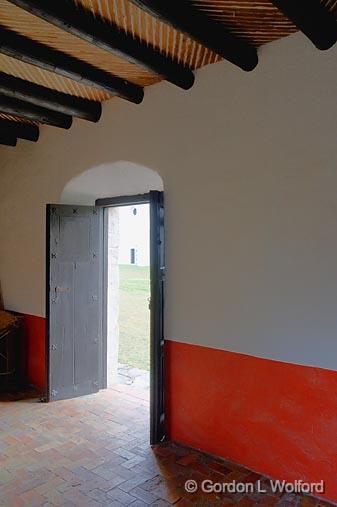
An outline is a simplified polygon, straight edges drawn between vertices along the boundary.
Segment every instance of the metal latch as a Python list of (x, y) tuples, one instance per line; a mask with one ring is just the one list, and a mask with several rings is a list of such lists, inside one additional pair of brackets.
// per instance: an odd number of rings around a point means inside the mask
[(67, 287), (55, 287), (55, 292), (58, 293), (69, 293), (71, 292), (71, 288)]

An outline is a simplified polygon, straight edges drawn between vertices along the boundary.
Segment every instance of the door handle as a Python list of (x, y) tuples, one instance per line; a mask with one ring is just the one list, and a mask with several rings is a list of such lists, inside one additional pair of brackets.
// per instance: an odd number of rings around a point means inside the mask
[(71, 292), (71, 288), (67, 287), (55, 287), (55, 291), (56, 295), (58, 293), (69, 293)]
[(71, 288), (67, 287), (61, 287), (55, 286), (53, 291), (52, 302), (53, 303), (57, 303), (58, 295), (61, 294), (71, 293)]

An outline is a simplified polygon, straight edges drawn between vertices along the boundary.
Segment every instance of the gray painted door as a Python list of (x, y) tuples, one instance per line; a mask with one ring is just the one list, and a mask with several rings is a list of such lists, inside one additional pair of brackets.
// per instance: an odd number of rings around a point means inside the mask
[(55, 205), (47, 205), (47, 254), (48, 258), (47, 275), (48, 282), (47, 307), (48, 329), (48, 394), (47, 399), (51, 401), (79, 396), (99, 391), (101, 373), (102, 319), (102, 267), (103, 251), (102, 210), (94, 207)]

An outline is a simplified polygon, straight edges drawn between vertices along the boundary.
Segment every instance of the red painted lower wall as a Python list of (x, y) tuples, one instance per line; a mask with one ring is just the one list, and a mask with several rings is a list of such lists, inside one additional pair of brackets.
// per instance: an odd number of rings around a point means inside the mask
[[(301, 366), (253, 357), (247, 355), (170, 341), (166, 341), (167, 399), (168, 425), (171, 439), (244, 465), (268, 476), (289, 481), (301, 480), (313, 482), (325, 481), (326, 489), (325, 497), (337, 502), (337, 372), (311, 367)], [(45, 318), (24, 314), (28, 376), (31, 383), (43, 390), (45, 386)]]
[(167, 353), (168, 421), (171, 438), (176, 441), (227, 458), (273, 478), (291, 481), (298, 479), (311, 482), (325, 481), (327, 498), (337, 502), (337, 373), (317, 368), (300, 366), (192, 345), (167, 341)]
[(46, 326), (46, 322), (45, 318), (31, 315), (23, 315), (24, 321), (24, 327), (26, 346), (26, 369), (28, 378), (30, 382), (42, 391), (44, 390), (46, 377), (45, 350), (45, 339), (46, 335), (45, 330)]

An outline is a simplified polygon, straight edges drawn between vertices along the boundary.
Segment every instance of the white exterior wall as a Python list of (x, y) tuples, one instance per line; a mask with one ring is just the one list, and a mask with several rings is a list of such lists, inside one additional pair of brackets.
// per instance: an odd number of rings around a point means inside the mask
[[(184, 92), (165, 82), (147, 89), (144, 104), (137, 106), (115, 99), (104, 106), (103, 120), (97, 125), (76, 120), (70, 132), (44, 127), (38, 144), (20, 142), (15, 150), (3, 147), (0, 152), (0, 275), (7, 307), (21, 312), (44, 315), (44, 281), (45, 203), (60, 201), (62, 192), (70, 180), (91, 168), (104, 168), (104, 178), (100, 180), (102, 188), (93, 190), (86, 195), (85, 185), (79, 198), (88, 203), (96, 196), (120, 195), (123, 187), (128, 194), (137, 193), (134, 182), (144, 166), (158, 172), (164, 183), (166, 202), (167, 265), (166, 312), (166, 338), (298, 363), (337, 369), (337, 102), (337, 47), (324, 53), (318, 51), (300, 34), (263, 47), (257, 69), (248, 74), (224, 62), (197, 72), (196, 84), (190, 92)], [(126, 178), (114, 163), (124, 160), (136, 164), (133, 178)]]
[[(130, 252), (133, 247), (136, 251), (136, 260), (135, 264), (139, 266), (150, 266), (149, 229), (150, 228), (149, 213), (149, 204), (144, 205), (119, 207), (120, 233), (119, 256), (119, 264), (131, 264), (131, 256)], [(136, 209), (137, 213), (135, 216), (132, 209)]]

